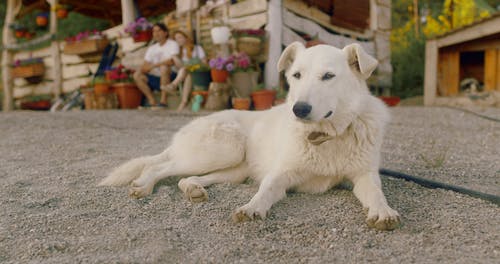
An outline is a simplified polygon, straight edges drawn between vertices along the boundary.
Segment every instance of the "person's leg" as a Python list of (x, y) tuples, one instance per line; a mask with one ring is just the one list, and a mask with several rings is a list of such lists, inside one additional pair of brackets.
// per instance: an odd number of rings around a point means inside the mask
[(177, 112), (179, 112), (183, 110), (186, 106), (188, 102), (191, 91), (192, 85), (192, 76), (189, 74), (186, 75), (183, 85), (182, 94), (182, 99), (180, 104), (177, 109)]
[(138, 87), (141, 91), (146, 97), (150, 105), (155, 105), (156, 101), (153, 95), (152, 90), (148, 85), (148, 77), (144, 74), (139, 71), (136, 71), (133, 76), (134, 80)]
[[(160, 88), (165, 87), (169, 84), (171, 83), (171, 71), (170, 67), (166, 66), (161, 66), (160, 69), (161, 73), (160, 80)], [(161, 89), (161, 96), (160, 103), (166, 105), (167, 101), (167, 91), (163, 89)]]

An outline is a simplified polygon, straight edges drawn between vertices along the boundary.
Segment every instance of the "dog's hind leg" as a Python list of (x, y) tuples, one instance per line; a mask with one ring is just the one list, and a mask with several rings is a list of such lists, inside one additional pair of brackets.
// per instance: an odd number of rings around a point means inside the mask
[(186, 197), (192, 202), (202, 202), (208, 200), (208, 194), (204, 188), (213, 184), (220, 183), (225, 183), (227, 182), (236, 184), (238, 183), (242, 183), (248, 176), (247, 164), (244, 162), (238, 165), (238, 166), (216, 171), (203, 176), (194, 176), (187, 178), (181, 179), (178, 184), (178, 187), (182, 190)]
[[(237, 123), (223, 123), (206, 120), (201, 120), (194, 125), (177, 133), (171, 145), (168, 149), (168, 156), (163, 160), (151, 164), (151, 166), (145, 167), (141, 175), (137, 180), (133, 181), (129, 190), (129, 195), (136, 198), (141, 198), (151, 193), (155, 184), (162, 179), (172, 176), (184, 176), (203, 175), (214, 172), (237, 166), (243, 162), (245, 155), (245, 136), (241, 129)], [(199, 123), (203, 125), (195, 125)]]

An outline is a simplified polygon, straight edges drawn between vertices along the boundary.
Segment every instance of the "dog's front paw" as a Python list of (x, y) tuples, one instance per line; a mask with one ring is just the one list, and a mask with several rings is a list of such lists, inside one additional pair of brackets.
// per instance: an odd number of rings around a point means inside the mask
[(386, 205), (379, 208), (369, 208), (368, 212), (368, 216), (366, 222), (369, 227), (375, 228), (381, 230), (393, 230), (397, 228), (400, 224), (400, 217), (398, 212)]
[(154, 186), (150, 186), (146, 184), (145, 185), (141, 185), (137, 182), (135, 181), (133, 182), (132, 182), (130, 187), (129, 190), (129, 196), (137, 199), (142, 198), (152, 193), (153, 189)]
[(208, 200), (208, 194), (204, 188), (203, 186), (199, 185), (192, 184), (188, 186), (186, 190), (185, 195), (191, 202), (196, 203), (200, 202), (204, 202)]
[(248, 204), (245, 205), (237, 209), (232, 215), (232, 220), (237, 223), (240, 222), (255, 220), (258, 217), (262, 218), (260, 219), (265, 219), (267, 214), (267, 210), (256, 208)]

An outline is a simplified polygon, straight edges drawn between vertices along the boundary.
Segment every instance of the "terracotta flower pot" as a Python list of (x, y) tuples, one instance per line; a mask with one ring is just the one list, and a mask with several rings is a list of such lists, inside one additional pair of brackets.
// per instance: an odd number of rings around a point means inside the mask
[(27, 31), (25, 30), (20, 29), (15, 31), (15, 36), (16, 38), (20, 38), (24, 37), (25, 33), (27, 33)]
[(116, 94), (118, 98), (119, 107), (122, 109), (131, 109), (136, 108), (140, 106), (143, 94), (142, 93), (135, 84), (131, 83), (116, 83), (112, 85), (113, 90)]
[(249, 110), (251, 102), (250, 98), (243, 98), (235, 97), (233, 98), (232, 99), (232, 104), (234, 109), (241, 110)]
[(58, 9), (56, 12), (56, 14), (57, 18), (62, 19), (66, 18), (68, 15), (68, 10), (66, 9)]
[(37, 26), (42, 27), (44, 27), (48, 25), (48, 20), (47, 16), (43, 15), (38, 15), (36, 18), (36, 22)]
[(201, 95), (203, 98), (202, 105), (200, 106), (202, 106), (206, 103), (209, 93), (208, 91), (200, 90), (194, 90), (196, 91), (192, 91), (191, 95), (193, 99), (196, 95)]
[(211, 73), (212, 81), (220, 83), (225, 83), (229, 75), (229, 72), (225, 70), (223, 70), (211, 69)]
[(41, 101), (29, 102), (22, 102), (21, 105), (21, 109), (28, 110), (49, 110), (51, 106), (51, 104), (50, 100), (39, 100)]
[(274, 100), (276, 92), (275, 90), (259, 90), (261, 91), (256, 91), (251, 94), (252, 98), (252, 100), (254, 103), (255, 110), (263, 110), (271, 108), (273, 105)]
[(251, 71), (253, 72), (234, 72), (231, 76), (231, 81), (233, 89), (238, 97), (249, 97), (252, 91), (252, 88), (256, 86), (258, 81), (259, 73), (255, 71)]
[(206, 71), (196, 71), (191, 73), (192, 81), (193, 85), (195, 90), (207, 90), (211, 80), (210, 72)]
[(96, 95), (100, 95), (107, 94), (112, 92), (110, 84), (106, 83), (96, 83), (98, 84), (94, 84), (94, 92)]
[(152, 30), (145, 30), (141, 31), (137, 31), (133, 36), (134, 42), (147, 42), (151, 40), (152, 38)]
[(380, 99), (385, 102), (388, 106), (393, 107), (398, 105), (400, 101), (400, 99), (399, 97), (391, 96), (379, 96), (379, 100)]

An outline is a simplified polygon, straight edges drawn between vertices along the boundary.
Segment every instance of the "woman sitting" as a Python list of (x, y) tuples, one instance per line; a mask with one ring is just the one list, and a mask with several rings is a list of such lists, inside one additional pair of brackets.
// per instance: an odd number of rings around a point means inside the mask
[(186, 104), (187, 105), (192, 86), (192, 77), (188, 73), (187, 69), (183, 66), (193, 59), (198, 59), (202, 61), (202, 63), (207, 63), (205, 53), (202, 47), (198, 45), (194, 45), (193, 40), (185, 33), (181, 31), (177, 30), (173, 35), (175, 40), (178, 44), (180, 48), (179, 55), (174, 57), (174, 63), (178, 69), (177, 76), (171, 83), (167, 85), (162, 87), (162, 90), (165, 90), (169, 92), (175, 92), (176, 89), (181, 82), (184, 81), (182, 91), (182, 99), (180, 104), (177, 109), (178, 112), (185, 108)]

